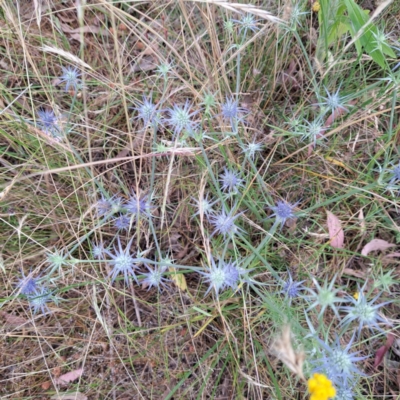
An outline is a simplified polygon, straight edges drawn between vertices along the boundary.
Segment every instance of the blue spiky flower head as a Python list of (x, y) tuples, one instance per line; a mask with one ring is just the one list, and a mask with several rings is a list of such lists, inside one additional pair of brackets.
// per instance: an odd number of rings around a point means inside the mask
[(133, 119), (140, 119), (143, 121), (143, 125), (146, 127), (150, 125), (154, 127), (157, 127), (161, 121), (161, 116), (159, 111), (157, 111), (157, 105), (154, 104), (151, 97), (151, 95), (148, 97), (143, 96), (143, 103), (137, 107), (132, 109), (137, 111), (137, 116)]
[(284, 294), (285, 298), (289, 300), (289, 304), (290, 304), (292, 300), (298, 297), (299, 297), (301, 291), (306, 289), (305, 288), (302, 284), (306, 281), (294, 281), (290, 272), (288, 270), (288, 278), (286, 281), (284, 280), (281, 281), (282, 286), (282, 290), (278, 293), (280, 293)]
[(197, 208), (198, 210), (197, 212), (193, 214), (192, 218), (196, 216), (197, 215), (206, 215), (204, 216), (209, 217), (216, 212), (213, 210), (213, 206), (217, 203), (218, 200), (215, 200), (209, 199), (209, 195), (207, 192), (206, 196), (201, 199), (198, 200), (194, 198), (191, 199), (196, 203), (193, 206)]
[(225, 264), (222, 260), (218, 260), (217, 264), (213, 258), (214, 257), (210, 257), (210, 263), (208, 267), (208, 271), (204, 272), (199, 272), (204, 276), (206, 280), (210, 285), (205, 294), (205, 297), (213, 288), (218, 298), (219, 292), (225, 289), (227, 284), (227, 280), (229, 279), (227, 270)]
[(223, 267), (225, 270), (226, 279), (225, 282), (225, 287), (229, 287), (235, 290), (237, 289), (240, 282), (243, 274), (247, 271), (242, 268), (239, 267), (236, 261), (234, 261), (230, 260), (229, 262), (225, 262), (223, 263)]
[(307, 312), (317, 307), (320, 307), (319, 318), (320, 318), (329, 306), (334, 312), (338, 319), (340, 319), (339, 313), (336, 307), (336, 303), (341, 303), (345, 301), (344, 299), (337, 296), (340, 290), (335, 288), (334, 287), (337, 275), (335, 275), (329, 284), (327, 278), (324, 283), (321, 287), (318, 282), (315, 278), (312, 279), (316, 288), (315, 292), (313, 289), (307, 288), (307, 291), (311, 294), (304, 297), (308, 300), (311, 304), (306, 311)]
[(232, 209), (227, 213), (224, 208), (219, 212), (209, 216), (209, 220), (214, 227), (214, 231), (212, 233), (212, 237), (216, 234), (220, 234), (225, 237), (232, 237), (236, 234), (240, 232), (242, 229), (238, 227), (235, 223), (236, 219), (241, 215), (241, 213), (234, 215), (235, 211), (236, 210)]
[(119, 235), (117, 239), (118, 248), (114, 247), (114, 253), (106, 249), (103, 251), (112, 259), (108, 261), (112, 266), (113, 268), (109, 275), (111, 278), (112, 283), (120, 273), (124, 275), (125, 282), (128, 286), (131, 277), (138, 283), (135, 271), (138, 267), (137, 265), (141, 260), (135, 258), (131, 255), (130, 250), (134, 238), (133, 236), (126, 246), (125, 251), (122, 247)]
[(321, 97), (324, 101), (317, 104), (322, 108), (325, 107), (329, 113), (330, 111), (332, 116), (334, 116), (337, 112), (341, 110), (346, 110), (344, 111), (349, 112), (348, 97), (340, 95), (340, 86), (335, 93), (330, 93), (326, 87), (324, 87), (325, 90), (327, 94), (327, 97)]
[(98, 259), (102, 259), (104, 256), (104, 247), (102, 243), (96, 244), (96, 243), (92, 241), (91, 244), (91, 254), (93, 258)]
[(204, 112), (209, 115), (211, 115), (211, 110), (217, 106), (217, 102), (216, 95), (209, 92), (208, 92), (203, 96), (203, 100), (201, 104), (205, 106), (205, 108)]
[(279, 200), (276, 204), (276, 206), (272, 206), (271, 209), (274, 213), (273, 212), (272, 216), (275, 216), (276, 221), (281, 224), (281, 228), (283, 227), (288, 220), (292, 220), (296, 218), (296, 215), (294, 211), (299, 202), (292, 204), (286, 201)]
[(234, 22), (236, 22), (232, 19), (227, 19), (229, 20), (225, 20), (223, 25), (225, 30), (230, 34), (232, 34), (234, 30)]
[(392, 169), (388, 170), (391, 174), (391, 178), (389, 182), (389, 185), (392, 185), (400, 182), (400, 162), (398, 165), (394, 165)]
[(337, 335), (335, 341), (331, 346), (324, 341), (317, 339), (323, 351), (323, 357), (315, 362), (319, 365), (319, 369), (323, 371), (326, 369), (330, 370), (332, 375), (338, 377), (346, 383), (350, 383), (359, 376), (365, 376), (365, 374), (359, 370), (356, 363), (365, 359), (369, 356), (358, 356), (359, 352), (349, 353), (354, 341), (355, 335), (354, 333), (348, 344), (343, 349), (340, 342), (340, 339)]
[(20, 289), (20, 293), (24, 295), (29, 295), (35, 293), (38, 289), (38, 279), (40, 278), (33, 278), (30, 273), (26, 276), (25, 275), (23, 270), (21, 270), (22, 276), (17, 285), (17, 288)]
[(102, 193), (100, 201), (99, 199), (96, 204), (97, 208), (97, 212), (99, 216), (103, 216), (108, 214), (111, 210), (111, 204), (109, 199), (107, 199)]
[(172, 70), (173, 69), (173, 65), (171, 63), (167, 62), (162, 62), (164, 63), (159, 64), (156, 70), (158, 74), (164, 78), (165, 79), (167, 79), (168, 75)]
[(166, 287), (165, 283), (167, 280), (164, 275), (166, 271), (167, 267), (165, 266), (157, 266), (153, 268), (146, 266), (149, 272), (143, 273), (144, 278), (141, 282), (141, 283), (148, 287), (148, 290), (153, 287), (157, 288), (158, 290), (162, 290), (162, 286)]
[(193, 107), (191, 103), (187, 100), (184, 106), (179, 106), (175, 104), (173, 108), (167, 109), (169, 116), (165, 121), (172, 127), (175, 135), (180, 134), (184, 129), (190, 133), (194, 131), (196, 125), (194, 121), (193, 122), (193, 118), (200, 110), (191, 111), (192, 107)]
[(151, 203), (151, 195), (138, 194), (134, 191), (132, 191), (126, 206), (127, 211), (131, 213), (135, 218), (144, 217), (151, 217), (151, 211), (153, 207)]
[(64, 83), (66, 84), (65, 89), (66, 92), (72, 91), (76, 92), (82, 86), (82, 82), (80, 78), (81, 75), (78, 69), (75, 67), (67, 66), (69, 67), (62, 67), (62, 71), (63, 73), (61, 77), (59, 78), (60, 82), (60, 83)]
[(56, 270), (58, 270), (60, 275), (63, 275), (63, 271), (62, 267), (67, 265), (71, 265), (72, 261), (73, 260), (68, 260), (68, 253), (67, 251), (55, 249), (53, 252), (50, 252), (46, 253), (46, 262), (49, 264), (50, 274)]
[(239, 24), (240, 26), (240, 32), (241, 34), (244, 30), (244, 35), (249, 31), (255, 32), (259, 29), (257, 25), (259, 21), (254, 18), (254, 15), (248, 13), (244, 15), (243, 14), (240, 20), (232, 20), (235, 22)]
[(225, 168), (224, 169), (224, 173), (220, 175), (221, 189), (226, 192), (230, 194), (237, 194), (240, 188), (243, 188), (243, 181), (244, 180), (239, 177), (239, 173), (233, 170)]
[(38, 288), (35, 292), (29, 295), (28, 294), (28, 299), (29, 305), (32, 310), (33, 313), (36, 314), (40, 311), (45, 315), (46, 311), (50, 311), (47, 305), (47, 303), (53, 301), (53, 297), (51, 292), (46, 288), (42, 286)]
[(299, 133), (302, 137), (301, 140), (305, 140), (308, 139), (313, 145), (315, 147), (319, 139), (324, 139), (324, 132), (326, 131), (326, 127), (325, 127), (321, 116), (318, 117), (311, 122), (307, 121), (309, 120), (304, 119), (301, 127), (299, 127)]
[(224, 119), (229, 121), (232, 129), (232, 133), (237, 134), (237, 125), (242, 118), (243, 120), (243, 114), (246, 110), (239, 106), (239, 101), (230, 96), (230, 98), (226, 97), (226, 102), (221, 104), (221, 114)]
[(249, 157), (250, 159), (254, 160), (256, 154), (262, 151), (264, 146), (263, 145), (262, 143), (257, 143), (254, 141), (243, 146), (242, 153), (243, 153)]
[(114, 221), (114, 227), (119, 230), (128, 230), (130, 226), (130, 219), (124, 214), (120, 214)]
[(380, 314), (379, 309), (384, 306), (392, 302), (389, 301), (378, 304), (373, 304), (381, 297), (381, 292), (369, 302), (364, 292), (366, 286), (366, 282), (363, 287), (357, 292), (356, 296), (348, 296), (346, 300), (352, 304), (349, 306), (343, 306), (339, 309), (346, 314), (341, 323), (342, 325), (347, 326), (354, 322), (358, 322), (358, 334), (360, 334), (363, 327), (367, 327), (372, 331), (376, 330), (380, 332), (384, 332), (379, 323), (391, 325), (389, 321)]
[(43, 131), (48, 135), (54, 137), (52, 138), (60, 139), (60, 128), (58, 124), (59, 120), (58, 119), (52, 110), (42, 108), (37, 111), (39, 119), (39, 124), (38, 124)]

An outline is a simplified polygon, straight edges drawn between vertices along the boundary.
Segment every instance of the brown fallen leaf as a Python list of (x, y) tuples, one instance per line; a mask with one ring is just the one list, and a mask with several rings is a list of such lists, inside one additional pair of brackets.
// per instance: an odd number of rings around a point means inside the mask
[(51, 381), (46, 381), (41, 384), (41, 388), (44, 390), (48, 390), (51, 386), (52, 385)]
[(61, 385), (65, 385), (71, 382), (72, 382), (82, 376), (83, 372), (83, 368), (79, 368), (81, 369), (74, 370), (62, 375), (59, 377), (54, 379), (54, 383)]
[(387, 338), (385, 345), (381, 346), (377, 351), (375, 354), (374, 364), (374, 368), (378, 367), (382, 362), (386, 353), (390, 348), (392, 345), (394, 341), (395, 337), (392, 333), (388, 333)]
[(328, 211), (327, 212), (327, 224), (329, 233), (330, 241), (331, 246), (335, 248), (343, 248), (344, 246), (344, 233), (340, 220), (332, 213)]
[(345, 268), (343, 271), (343, 273), (347, 275), (352, 276), (365, 280), (367, 277), (367, 271), (355, 270), (349, 268)]
[(3, 311), (0, 311), (0, 318), (3, 319), (5, 328), (12, 328), (21, 327), (25, 325), (30, 324), (29, 320), (26, 319), (22, 317), (13, 315)]
[(363, 256), (367, 256), (371, 251), (384, 250), (389, 248), (395, 246), (395, 244), (392, 244), (384, 240), (380, 239), (373, 239), (363, 247), (361, 253)]

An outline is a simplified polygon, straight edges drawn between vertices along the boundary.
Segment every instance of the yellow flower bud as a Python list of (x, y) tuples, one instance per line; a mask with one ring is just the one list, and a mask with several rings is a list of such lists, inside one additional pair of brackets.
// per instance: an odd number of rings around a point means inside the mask
[(312, 7), (312, 11), (315, 12), (319, 12), (321, 8), (320, 3), (317, 1), (313, 3)]

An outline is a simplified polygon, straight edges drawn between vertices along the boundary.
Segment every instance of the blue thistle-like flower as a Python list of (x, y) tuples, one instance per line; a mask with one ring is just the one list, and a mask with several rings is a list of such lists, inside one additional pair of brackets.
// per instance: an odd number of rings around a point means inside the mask
[(113, 214), (120, 213), (122, 210), (124, 206), (124, 202), (122, 198), (118, 195), (114, 195), (109, 199), (110, 207), (110, 213)]
[(141, 217), (151, 217), (151, 208), (152, 210), (151, 200), (149, 199), (149, 195), (145, 195), (141, 196), (132, 191), (132, 193), (127, 203), (126, 207), (127, 211), (133, 214), (136, 218)]
[(30, 274), (26, 276), (25, 275), (23, 270), (21, 270), (22, 277), (19, 281), (16, 288), (20, 289), (20, 293), (24, 295), (29, 295), (36, 292), (38, 289), (38, 278), (33, 278)]
[(107, 199), (102, 193), (100, 201), (99, 199), (96, 204), (97, 208), (97, 213), (99, 216), (103, 216), (109, 214), (111, 210), (111, 203), (109, 199)]
[(235, 261), (231, 261), (227, 262), (224, 262), (225, 276), (226, 274), (225, 286), (228, 287), (232, 288), (233, 290), (237, 289), (241, 279), (241, 275), (244, 274), (245, 270), (237, 266), (237, 262)]
[(301, 140), (309, 139), (309, 140), (313, 145), (315, 147), (319, 139), (324, 139), (324, 135), (323, 135), (326, 130), (326, 128), (323, 123), (321, 117), (317, 118), (314, 121), (310, 122), (304, 119), (303, 124), (299, 129), (298, 133), (302, 136)]
[(211, 93), (206, 93), (203, 98), (203, 102), (200, 104), (205, 106), (205, 111), (204, 109), (205, 114), (211, 115), (211, 110), (217, 106), (217, 104), (216, 95)]
[(91, 242), (91, 253), (93, 258), (98, 259), (102, 259), (104, 256), (104, 247), (102, 243), (98, 244), (96, 244), (93, 242)]
[(57, 249), (52, 253), (50, 252), (46, 253), (46, 261), (49, 265), (49, 270), (50, 268), (53, 273), (53, 271), (58, 270), (60, 274), (61, 276), (62, 274), (62, 267), (65, 265), (70, 265), (70, 261), (67, 261), (68, 255), (68, 253), (64, 254), (64, 251), (60, 251)]
[(249, 144), (243, 146), (242, 153), (246, 154), (247, 156), (253, 160), (254, 160), (256, 153), (260, 152), (262, 151), (264, 146), (263, 145), (262, 143), (257, 143), (254, 141), (250, 143), (247, 143)]
[(322, 97), (322, 99), (326, 101), (317, 104), (321, 107), (326, 106), (326, 107), (332, 114), (333, 117), (337, 111), (344, 110), (348, 113), (349, 111), (347, 107), (349, 106), (345, 104), (348, 99), (348, 97), (342, 96), (339, 95), (340, 90), (340, 86), (339, 88), (336, 92), (331, 94), (325, 86), (324, 88), (327, 94), (327, 97)]
[(193, 206), (199, 209), (197, 212), (193, 214), (192, 218), (198, 215), (204, 214), (208, 218), (216, 212), (213, 210), (213, 206), (217, 203), (218, 199), (213, 201), (208, 199), (208, 194), (205, 195), (207, 196), (200, 200), (193, 198), (192, 199), (196, 204)]
[(165, 270), (166, 272), (167, 267), (163, 266), (158, 266), (153, 269), (147, 266), (146, 266), (149, 272), (142, 274), (146, 277), (140, 282), (143, 284), (147, 286), (148, 286), (148, 290), (153, 286), (159, 290), (161, 290), (161, 286), (162, 286), (166, 287), (165, 283), (167, 280), (164, 276)]
[(302, 21), (304, 20), (304, 16), (310, 13), (307, 11), (303, 11), (303, 5), (300, 3), (296, 2), (292, 7), (291, 12), (289, 18), (289, 25), (291, 30), (294, 31), (297, 29), (297, 26), (302, 26)]
[(392, 175), (390, 181), (389, 180), (389, 185), (393, 185), (394, 184), (400, 182), (400, 162), (399, 164), (395, 166), (390, 170), (389, 171)]
[(239, 178), (239, 173), (236, 172), (232, 170), (225, 168), (223, 174), (221, 174), (219, 179), (221, 183), (221, 189), (226, 192), (233, 194), (239, 193), (238, 192), (239, 188), (243, 187), (243, 179)]
[(172, 70), (173, 67), (171, 63), (166, 62), (162, 62), (164, 63), (159, 64), (156, 70), (157, 73), (165, 79), (167, 79), (168, 75)]
[(159, 125), (161, 118), (160, 113), (157, 109), (157, 105), (152, 102), (151, 95), (147, 98), (143, 95), (143, 103), (139, 106), (132, 109), (137, 111), (138, 115), (133, 119), (141, 119), (145, 127), (149, 126), (147, 125), (155, 126), (155, 127)]
[(209, 292), (214, 289), (217, 297), (219, 296), (219, 292), (225, 289), (227, 284), (227, 280), (229, 280), (228, 273), (225, 263), (221, 260), (219, 260), (217, 265), (214, 260), (211, 256), (210, 258), (209, 271), (205, 272), (200, 272), (201, 275), (205, 276), (206, 281), (209, 282), (210, 285), (206, 292), (204, 296), (206, 297)]
[(223, 22), (225, 23), (223, 24), (224, 28), (228, 33), (232, 34), (234, 30), (234, 21), (233, 19), (229, 19)]
[(294, 210), (299, 202), (294, 203), (296, 204), (291, 204), (285, 201), (278, 201), (276, 205), (270, 208), (274, 212), (271, 216), (271, 217), (275, 216), (277, 222), (281, 224), (281, 228), (283, 227), (286, 222), (286, 221), (295, 219), (296, 217)]
[(50, 311), (47, 305), (47, 303), (52, 301), (53, 299), (52, 293), (47, 289), (44, 287), (39, 287), (35, 292), (31, 294), (27, 297), (28, 301), (33, 313), (36, 314), (40, 311), (45, 315), (46, 311)]
[(130, 220), (126, 215), (122, 214), (121, 215), (117, 217), (114, 221), (114, 227), (118, 229), (119, 230), (128, 230), (130, 226)]
[(294, 281), (289, 271), (288, 272), (288, 278), (286, 281), (282, 280), (281, 282), (282, 286), (282, 290), (278, 293), (282, 293), (289, 301), (289, 305), (291, 302), (294, 298), (299, 297), (300, 292), (306, 288), (302, 285), (305, 281)]
[(213, 236), (218, 233), (222, 235), (226, 238), (227, 237), (231, 237), (235, 234), (242, 230), (242, 229), (235, 225), (235, 221), (241, 214), (234, 215), (234, 208), (228, 213), (223, 209), (218, 213), (209, 216), (209, 220), (215, 228), (211, 235)]
[(37, 113), (38, 113), (39, 121), (39, 125), (41, 128), (46, 134), (59, 139), (60, 131), (58, 124), (58, 119), (52, 110), (46, 109), (39, 109)]
[(195, 111), (191, 112), (192, 105), (187, 99), (184, 106), (173, 105), (174, 107), (166, 110), (168, 111), (170, 117), (165, 121), (172, 126), (175, 135), (179, 134), (184, 130), (188, 131), (189, 133), (193, 132), (195, 128), (195, 124), (192, 119), (199, 111)]
[(358, 322), (358, 334), (360, 334), (363, 327), (368, 327), (371, 331), (376, 330), (383, 332), (385, 331), (380, 327), (379, 322), (387, 325), (391, 325), (388, 320), (380, 315), (379, 309), (384, 306), (392, 302), (388, 301), (380, 304), (374, 304), (380, 297), (381, 293), (376, 296), (369, 303), (363, 292), (365, 288), (365, 284), (358, 292), (356, 298), (353, 296), (348, 296), (346, 300), (350, 302), (351, 306), (344, 306), (340, 307), (340, 311), (347, 313), (341, 322), (341, 324), (347, 326), (354, 322)]
[(336, 307), (336, 303), (341, 303), (346, 300), (336, 296), (340, 289), (335, 289), (334, 286), (336, 279), (336, 274), (328, 286), (327, 278), (325, 281), (323, 286), (321, 287), (315, 278), (312, 279), (317, 289), (316, 291), (309, 288), (305, 288), (311, 293), (311, 295), (305, 296), (306, 300), (312, 303), (306, 311), (307, 313), (314, 308), (319, 306), (321, 308), (319, 314), (319, 319), (329, 306), (334, 312), (338, 319), (340, 318), (338, 311)]
[(241, 34), (243, 30), (245, 35), (249, 30), (253, 32), (255, 32), (260, 29), (257, 26), (257, 22), (258, 24), (259, 20), (255, 20), (254, 15), (250, 14), (246, 14), (242, 16), (240, 20), (232, 20), (235, 22), (239, 24), (240, 25), (240, 29), (239, 30)]
[(239, 102), (232, 97), (230, 98), (226, 97), (226, 101), (221, 106), (221, 113), (224, 119), (229, 121), (230, 124), (233, 132), (235, 135), (237, 132), (237, 125), (240, 120), (244, 117), (239, 115), (247, 111), (243, 108), (239, 107)]
[(62, 71), (63, 73), (61, 77), (59, 78), (60, 82), (61, 83), (66, 83), (65, 90), (68, 93), (71, 87), (76, 92), (80, 87), (81, 89), (82, 82), (80, 78), (81, 75), (78, 69), (75, 67), (67, 66), (69, 67), (62, 67)]
[(335, 341), (332, 346), (330, 346), (319, 338), (318, 341), (323, 350), (324, 354), (322, 358), (316, 361), (316, 363), (320, 364), (319, 369), (321, 370), (330, 369), (336, 377), (340, 377), (346, 383), (353, 381), (356, 376), (365, 376), (365, 374), (358, 369), (356, 363), (365, 359), (369, 356), (356, 356), (361, 352), (349, 353), (351, 347), (352, 347), (355, 335), (353, 334), (352, 338), (344, 349), (341, 346), (340, 339), (337, 335)]
[(125, 281), (128, 286), (130, 278), (133, 278), (138, 284), (138, 281), (135, 273), (135, 269), (137, 269), (137, 264), (142, 261), (142, 259), (134, 258), (130, 253), (130, 248), (132, 244), (134, 238), (133, 236), (127, 245), (125, 250), (123, 250), (120, 240), (119, 235), (117, 238), (118, 245), (118, 249), (114, 247), (114, 254), (105, 248), (104, 252), (113, 259), (108, 261), (113, 267), (112, 271), (110, 273), (112, 283), (121, 272), (124, 276)]
[(344, 381), (341, 382), (339, 379), (339, 381), (335, 383), (336, 393), (334, 400), (354, 400), (354, 396), (353, 389)]

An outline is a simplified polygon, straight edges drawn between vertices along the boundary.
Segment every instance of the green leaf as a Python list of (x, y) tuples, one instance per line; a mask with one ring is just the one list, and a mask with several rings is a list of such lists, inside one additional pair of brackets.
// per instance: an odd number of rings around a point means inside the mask
[(378, 29), (372, 22), (368, 24), (369, 16), (367, 11), (363, 9), (354, 2), (354, 0), (344, 0), (352, 25), (351, 30), (352, 35), (356, 36), (357, 34), (364, 25), (369, 24), (365, 27), (364, 32), (359, 39), (355, 42), (358, 53), (360, 55), (363, 47), (365, 52), (371, 56), (374, 61), (384, 69), (388, 68), (386, 61), (385, 54), (391, 57), (396, 57), (393, 51), (387, 43), (383, 43), (382, 51), (376, 47), (375, 35), (379, 33)]

